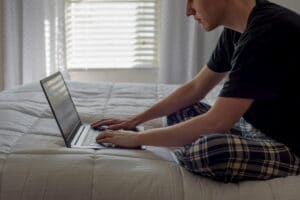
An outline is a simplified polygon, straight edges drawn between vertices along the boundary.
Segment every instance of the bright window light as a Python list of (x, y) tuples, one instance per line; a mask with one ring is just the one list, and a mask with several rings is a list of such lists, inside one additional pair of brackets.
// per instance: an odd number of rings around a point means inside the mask
[(159, 12), (158, 0), (70, 0), (66, 0), (66, 35), (67, 67), (70, 69), (128, 68), (143, 67), (157, 67), (157, 61)]

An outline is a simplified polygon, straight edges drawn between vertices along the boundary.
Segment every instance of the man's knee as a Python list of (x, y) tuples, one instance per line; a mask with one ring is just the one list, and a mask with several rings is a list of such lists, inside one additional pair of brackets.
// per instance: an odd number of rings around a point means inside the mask
[(210, 177), (217, 180), (226, 182), (228, 178), (228, 162), (232, 157), (232, 153), (230, 150), (230, 146), (228, 143), (227, 135), (223, 134), (212, 134), (214, 135), (204, 136), (199, 139), (191, 145), (187, 146), (183, 149), (176, 151), (175, 154), (179, 162), (183, 167), (192, 172), (198, 174), (205, 176)]

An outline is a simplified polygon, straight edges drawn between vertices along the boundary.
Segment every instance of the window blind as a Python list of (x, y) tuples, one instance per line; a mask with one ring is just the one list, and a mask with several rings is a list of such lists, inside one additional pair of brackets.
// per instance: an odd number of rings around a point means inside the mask
[(73, 69), (94, 68), (123, 68), (146, 67), (153, 67), (157, 66), (158, 58), (157, 58), (159, 26), (159, 0), (66, 0), (65, 20), (66, 26), (66, 37), (67, 67)]

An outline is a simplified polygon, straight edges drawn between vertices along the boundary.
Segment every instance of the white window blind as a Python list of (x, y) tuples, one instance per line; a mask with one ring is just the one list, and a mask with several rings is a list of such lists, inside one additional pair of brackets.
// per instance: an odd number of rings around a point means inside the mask
[(158, 46), (159, 0), (66, 0), (66, 40), (67, 66), (69, 69), (121, 68), (147, 67), (156, 67), (158, 61), (157, 54)]

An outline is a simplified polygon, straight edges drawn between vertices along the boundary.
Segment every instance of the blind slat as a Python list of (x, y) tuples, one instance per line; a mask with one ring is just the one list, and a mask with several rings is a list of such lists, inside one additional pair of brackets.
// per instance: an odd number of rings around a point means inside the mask
[(66, 0), (66, 34), (67, 64), (68, 68), (127, 68), (139, 66), (153, 66), (157, 65), (158, 28), (159, 16), (158, 4), (160, 0)]

